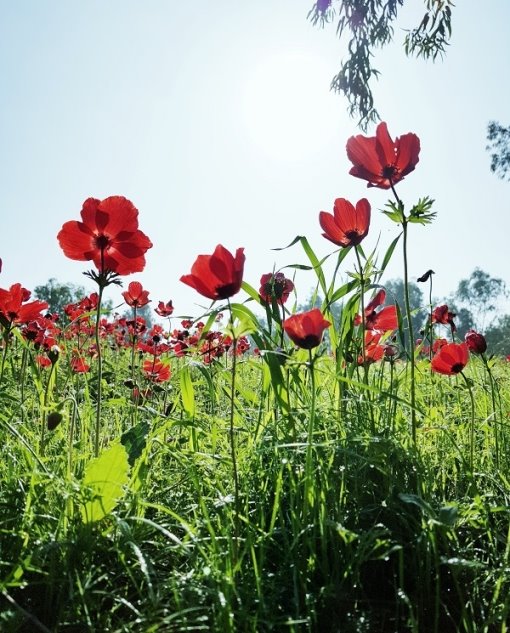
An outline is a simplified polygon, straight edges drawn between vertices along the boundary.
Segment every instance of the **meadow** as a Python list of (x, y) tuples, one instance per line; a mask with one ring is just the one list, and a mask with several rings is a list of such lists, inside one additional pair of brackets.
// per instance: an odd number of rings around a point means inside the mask
[[(20, 283), (0, 291), (0, 428), (4, 457), (0, 463), (0, 630), (11, 632), (221, 632), (306, 631), (354, 633), (504, 633), (510, 620), (510, 505), (509, 464), (510, 365), (490, 352), (482, 333), (470, 331), (462, 341), (456, 335), (455, 316), (446, 305), (426, 305), (429, 316), (420, 333), (413, 332), (406, 253), (414, 230), (434, 220), (431, 198), (405, 205), (397, 193), (398, 183), (413, 172), (419, 161), (419, 139), (411, 132), (393, 140), (382, 122), (374, 137), (353, 136), (346, 145), (353, 175), (393, 196), (383, 211), (396, 226), (394, 241), (381, 253), (364, 251), (372, 210), (367, 197), (353, 203), (341, 198), (317, 219), (336, 263), (331, 279), (304, 235), (289, 245), (301, 249), (302, 261), (263, 275), (258, 288), (243, 278), (244, 252), (218, 245), (211, 255), (200, 255), (182, 280), (211, 302), (211, 308), (193, 320), (176, 318), (171, 301), (157, 303), (158, 324), (149, 326), (138, 312), (149, 304), (149, 293), (138, 281), (127, 281), (124, 297), (131, 316), (110, 315), (103, 307), (108, 287), (143, 269), (151, 241), (138, 227), (138, 209), (122, 196), (84, 201), (80, 220), (69, 220), (57, 235), (65, 256), (94, 266), (86, 274), (97, 283), (97, 291), (53, 314)], [(401, 256), (406, 294), (403, 306), (387, 302), (383, 273), (390, 259)], [(308, 270), (317, 288), (308, 310), (297, 310), (296, 289), (289, 270)], [(354, 254), (355, 266), (345, 271), (347, 254)], [(426, 271), (420, 281), (430, 285), (433, 271)]]

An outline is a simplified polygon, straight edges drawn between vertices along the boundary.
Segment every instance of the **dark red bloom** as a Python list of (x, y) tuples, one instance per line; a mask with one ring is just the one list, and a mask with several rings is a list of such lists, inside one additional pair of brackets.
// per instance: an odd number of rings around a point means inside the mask
[(242, 282), (245, 258), (243, 248), (238, 248), (234, 257), (226, 248), (219, 244), (212, 255), (199, 255), (192, 266), (191, 274), (181, 276), (180, 280), (193, 288), (202, 295), (213, 300), (220, 300), (229, 298), (239, 292)]
[(485, 337), (481, 334), (471, 329), (466, 333), (465, 338), (465, 342), (470, 352), (478, 354), (483, 354), (487, 349), (487, 343)]
[(74, 373), (87, 373), (90, 369), (90, 367), (81, 356), (72, 356), (70, 363), (71, 368)]
[(367, 137), (360, 135), (351, 137), (347, 143), (347, 155), (353, 166), (349, 173), (354, 176), (368, 181), (368, 187), (375, 187), (387, 189), (401, 180), (414, 169), (419, 160), (420, 141), (417, 135), (413, 133), (405, 134), (393, 141), (388, 132), (386, 122), (381, 122), (377, 128), (375, 137)]
[(101, 201), (93, 198), (88, 198), (84, 203), (81, 213), (82, 221), (69, 221), (64, 224), (57, 237), (64, 254), (71, 259), (81, 261), (93, 261), (100, 273), (108, 271), (123, 275), (144, 271), (145, 263), (145, 252), (153, 246), (150, 240), (138, 227), (138, 209), (123, 196), (111, 196)]
[(9, 327), (14, 323), (26, 323), (37, 320), (41, 315), (41, 311), (48, 309), (48, 303), (44, 301), (36, 300), (29, 303), (25, 303), (29, 298), (31, 293), (20, 284), (16, 283), (11, 286), (9, 290), (0, 288), (0, 323), (5, 327)]
[(148, 291), (144, 290), (140, 282), (133, 281), (128, 284), (128, 290), (123, 292), (122, 295), (126, 303), (130, 306), (134, 308), (143, 307), (149, 303), (149, 295)]
[(439, 338), (435, 340), (434, 341), (432, 347), (432, 352), (435, 354), (443, 347), (448, 344), (448, 343), (447, 339), (443, 338)]
[(150, 381), (158, 383), (167, 381), (171, 378), (171, 373), (170, 366), (161, 362), (160, 360), (155, 359), (153, 360), (148, 360), (143, 363), (143, 371), (145, 375)]
[(170, 317), (172, 314), (174, 310), (173, 304), (171, 300), (166, 303), (162, 302), (164, 301), (159, 301), (158, 306), (155, 310), (155, 311), (159, 316), (164, 317)]
[(276, 300), (278, 304), (282, 305), (287, 301), (290, 294), (294, 289), (294, 283), (281, 272), (275, 273), (268, 273), (261, 276), (260, 282), (259, 295), (262, 301), (271, 304), (272, 300)]
[(318, 346), (321, 342), (324, 330), (332, 324), (324, 318), (321, 311), (316, 307), (310, 311), (290, 316), (284, 322), (283, 327), (290, 339), (299, 347), (306, 349), (311, 349)]
[(343, 247), (355, 246), (361, 243), (368, 233), (370, 223), (371, 211), (370, 203), (364, 198), (358, 201), (355, 208), (352, 203), (343, 198), (337, 198), (334, 203), (334, 209), (333, 214), (323, 211), (319, 213), (319, 220), (321, 227), (324, 231), (323, 236), (337, 245)]
[(466, 343), (456, 344), (458, 343), (450, 343), (442, 346), (432, 360), (431, 367), (435, 372), (447, 375), (454, 375), (460, 373), (468, 363), (469, 357), (469, 352)]
[(37, 355), (35, 360), (36, 360), (37, 365), (42, 368), (45, 368), (51, 366), (51, 361), (47, 356), (41, 355)]
[(447, 305), (440, 305), (433, 309), (432, 316), (432, 323), (437, 323), (445, 325), (449, 325), (454, 332), (457, 329), (453, 320), (456, 316), (456, 314), (450, 311)]
[[(365, 329), (384, 333), (398, 329), (398, 322), (396, 306), (392, 305), (379, 309), (383, 304), (386, 297), (386, 293), (384, 289), (380, 289), (373, 298), (366, 306), (364, 311), (365, 319)], [(356, 315), (354, 322), (355, 325), (361, 325), (361, 315)]]

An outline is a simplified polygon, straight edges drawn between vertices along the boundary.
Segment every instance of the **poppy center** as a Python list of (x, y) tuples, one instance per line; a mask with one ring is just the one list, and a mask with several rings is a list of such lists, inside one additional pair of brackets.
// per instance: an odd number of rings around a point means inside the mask
[(96, 247), (102, 251), (104, 251), (110, 244), (111, 243), (109, 238), (103, 234), (99, 235), (95, 238), (95, 243)]
[(453, 365), (451, 369), (452, 373), (460, 373), (464, 367), (465, 366), (461, 363), (457, 363)]
[(362, 232), (357, 229), (352, 229), (345, 232), (346, 237), (352, 245), (356, 245), (360, 243), (361, 241), (361, 234)]
[(321, 338), (314, 334), (309, 334), (302, 338), (299, 343), (299, 346), (305, 349), (311, 349), (318, 346), (321, 342)]
[(230, 283), (216, 288), (216, 294), (219, 299), (225, 299), (230, 297), (237, 292), (238, 288), (236, 283)]
[(384, 178), (386, 178), (393, 181), (394, 177), (398, 174), (398, 168), (393, 165), (386, 165), (382, 170), (382, 174)]

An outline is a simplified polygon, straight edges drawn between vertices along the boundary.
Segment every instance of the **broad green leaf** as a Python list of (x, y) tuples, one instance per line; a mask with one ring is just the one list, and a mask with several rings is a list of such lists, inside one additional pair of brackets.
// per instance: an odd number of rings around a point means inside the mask
[(149, 424), (145, 421), (140, 422), (123, 433), (121, 437), (121, 442), (127, 452), (129, 465), (133, 466), (135, 461), (142, 453), (146, 445), (146, 437), (150, 428)]
[(81, 510), (83, 521), (87, 524), (99, 521), (112, 512), (118, 502), (125, 494), (125, 487), (128, 482), (129, 465), (126, 450), (122, 444), (114, 444), (98, 457), (92, 460), (87, 464), (82, 482), (82, 492), (86, 500)]
[(184, 366), (181, 370), (180, 375), (181, 399), (184, 410), (189, 417), (190, 418), (194, 418), (195, 414), (195, 398), (194, 387), (191, 378), (189, 368), (188, 366)]

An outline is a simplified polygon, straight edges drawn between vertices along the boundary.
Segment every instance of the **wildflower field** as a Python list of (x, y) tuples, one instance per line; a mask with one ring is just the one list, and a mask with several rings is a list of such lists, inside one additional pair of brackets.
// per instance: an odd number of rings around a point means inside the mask
[[(390, 199), (382, 211), (396, 227), (393, 242), (376, 252), (365, 247), (373, 211), (368, 197), (352, 202), (340, 197), (318, 216), (317, 229), (331, 243), (334, 272), (329, 277), (306, 237), (298, 236), (289, 245), (301, 260), (252, 282), (244, 278), (245, 249), (231, 251), (221, 244), (199, 256), (181, 280), (213, 303), (205, 313), (183, 320), (167, 296), (152, 302), (159, 323), (150, 327), (138, 312), (150, 302), (150, 291), (130, 275), (143, 272), (152, 241), (143, 231), (143, 214), (122, 195), (84, 201), (79, 220), (71, 219), (55, 232), (64, 255), (85, 264), (98, 289), (54, 315), (20, 283), (0, 289), (0, 430), (4, 457), (0, 463), (0, 630), (8, 632), (262, 632), (267, 631), (361, 633), (504, 633), (510, 620), (510, 374), (507, 360), (491, 354), (482, 332), (472, 331), (459, 341), (453, 311), (430, 302), (421, 333), (413, 332), (407, 254), (416, 232), (434, 219), (433, 200), (402, 201), (397, 190), (402, 178), (419, 178), (420, 140), (413, 132), (393, 139), (382, 122), (373, 136), (356, 135), (346, 142), (352, 176), (388, 191)], [(391, 304), (384, 289), (384, 270), (394, 258), (401, 258), (405, 293), (404, 305)], [(317, 289), (309, 309), (299, 310), (292, 269), (307, 270)], [(122, 283), (130, 317), (120, 317), (103, 309), (110, 285)], [(431, 288), (434, 271), (428, 270), (418, 280)]]

